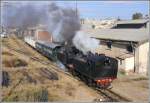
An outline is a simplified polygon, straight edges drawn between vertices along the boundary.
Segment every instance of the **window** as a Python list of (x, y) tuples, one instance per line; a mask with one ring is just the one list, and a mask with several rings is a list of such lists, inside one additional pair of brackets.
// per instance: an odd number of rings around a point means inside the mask
[(122, 65), (122, 60), (120, 58), (120, 65)]
[(129, 53), (132, 53), (133, 51), (133, 46), (130, 44), (129, 46), (128, 44), (126, 48)]
[(107, 41), (107, 46), (110, 50), (112, 47), (112, 41)]

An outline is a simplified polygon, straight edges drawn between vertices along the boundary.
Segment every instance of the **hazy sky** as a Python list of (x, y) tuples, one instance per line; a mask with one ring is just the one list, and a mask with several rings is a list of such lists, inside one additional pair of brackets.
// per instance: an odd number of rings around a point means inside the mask
[[(131, 19), (133, 13), (138, 12), (140, 12), (144, 14), (144, 15), (146, 14), (150, 14), (148, 13), (149, 9), (149, 2), (145, 0), (146, 1), (77, 1), (77, 7), (80, 13), (80, 16), (84, 18), (98, 18), (102, 19), (112, 17), (110, 18), (115, 18), (119, 16), (120, 18), (125, 19)], [(63, 2), (58, 2), (58, 4), (65, 7), (70, 6), (74, 7), (75, 9), (76, 5), (76, 1), (69, 2), (65, 1), (61, 1)]]
[[(80, 14), (80, 17), (83, 18), (95, 18), (100, 19), (111, 18), (115, 18), (120, 17), (122, 19), (131, 19), (133, 13), (138, 12), (140, 12), (145, 15), (148, 14), (149, 8), (149, 2), (145, 0), (146, 1), (53, 1), (55, 2), (60, 6), (67, 8), (69, 7), (74, 8), (76, 8), (76, 4), (77, 4), (77, 8)], [(40, 5), (43, 4), (47, 4), (48, 1), (43, 1), (39, 2), (35, 1), (32, 1), (31, 3)], [(24, 0), (22, 3), (26, 3)], [(50, 2), (52, 2), (51, 0)]]

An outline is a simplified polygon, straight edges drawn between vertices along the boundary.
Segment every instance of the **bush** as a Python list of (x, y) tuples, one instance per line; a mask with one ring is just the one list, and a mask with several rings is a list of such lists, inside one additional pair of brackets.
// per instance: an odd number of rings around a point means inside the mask
[(30, 102), (47, 102), (48, 100), (48, 90), (44, 88), (34, 87), (35, 86), (31, 87), (30, 86), (24, 89), (22, 87), (22, 89), (18, 91), (18, 90), (15, 91), (7, 97), (4, 97), (6, 98), (2, 101), (13, 102), (21, 101)]
[(5, 51), (3, 51), (2, 54), (3, 55), (13, 56), (13, 54), (9, 52)]
[(127, 74), (126, 73), (126, 72), (122, 70), (122, 71), (119, 72), (123, 75)]
[(5, 67), (16, 67), (27, 66), (28, 65), (26, 61), (19, 59), (13, 59), (9, 60), (3, 60), (3, 65), (4, 63)]
[(138, 77), (140, 78), (135, 78), (132, 80), (137, 81), (144, 80), (148, 80), (148, 78), (146, 77)]
[(119, 69), (118, 73), (117, 74), (118, 77), (123, 76), (127, 75), (126, 74), (126, 71), (122, 69)]
[(2, 86), (4, 86), (8, 87), (10, 83), (10, 77), (8, 73), (9, 72), (3, 71), (2, 72)]

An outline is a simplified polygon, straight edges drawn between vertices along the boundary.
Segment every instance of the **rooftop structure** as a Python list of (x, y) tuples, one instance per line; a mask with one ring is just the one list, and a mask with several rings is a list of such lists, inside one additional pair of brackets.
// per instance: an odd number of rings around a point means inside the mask
[(150, 20), (144, 19), (138, 19), (134, 20), (130, 20), (118, 21), (117, 24), (143, 24), (148, 22)]
[(147, 19), (139, 19), (135, 20), (131, 20), (121, 21), (117, 21), (114, 27), (111, 28), (125, 28), (123, 29), (128, 28), (126, 29), (131, 28), (135, 28), (133, 29), (142, 28), (147, 28), (149, 20)]
[(99, 39), (105, 39), (121, 41), (130, 41), (143, 43), (142, 42), (148, 41), (149, 35), (149, 30), (147, 29), (95, 29), (97, 30), (91, 29), (85, 29), (87, 30), (82, 30), (91, 35), (91, 37)]
[(87, 27), (88, 24), (88, 28), (98, 29), (111, 28), (112, 28), (117, 20), (115, 19), (109, 19), (101, 20), (97, 20), (93, 19), (95, 20), (91, 19), (81, 19), (82, 28), (83, 26), (86, 27)]

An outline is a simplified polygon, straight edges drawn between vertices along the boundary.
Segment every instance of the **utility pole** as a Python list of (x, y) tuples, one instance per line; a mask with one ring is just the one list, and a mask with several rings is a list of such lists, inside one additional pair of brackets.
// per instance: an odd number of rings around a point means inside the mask
[(77, 16), (77, 0), (76, 1), (76, 18)]

